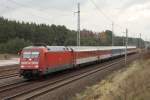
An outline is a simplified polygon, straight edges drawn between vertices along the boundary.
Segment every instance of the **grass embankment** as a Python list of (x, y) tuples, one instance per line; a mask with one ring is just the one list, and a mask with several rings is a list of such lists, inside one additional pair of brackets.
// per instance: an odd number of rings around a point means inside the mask
[(75, 100), (150, 100), (150, 59), (148, 60), (138, 60), (134, 62), (126, 67), (118, 71), (113, 72), (112, 74), (105, 78), (107, 79), (103, 80), (99, 83), (98, 84), (91, 87), (88, 87), (83, 93), (79, 94), (76, 95)]

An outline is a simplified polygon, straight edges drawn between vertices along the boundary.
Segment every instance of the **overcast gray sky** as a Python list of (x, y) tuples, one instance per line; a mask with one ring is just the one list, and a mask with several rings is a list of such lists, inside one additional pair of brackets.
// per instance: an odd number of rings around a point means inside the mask
[[(77, 28), (77, 15), (73, 12), (77, 11), (77, 2), (81, 2), (81, 29), (85, 28), (89, 30), (94, 30), (92, 31), (100, 32), (104, 30), (109, 29), (111, 30), (111, 23), (110, 19), (115, 22), (114, 28), (114, 32), (118, 35), (122, 35), (125, 33), (123, 33), (126, 27), (129, 29), (129, 36), (139, 37), (138, 33), (142, 33), (142, 35), (143, 39), (150, 40), (150, 0), (0, 0), (0, 16), (11, 19), (16, 20), (28, 22), (44, 23), (47, 24), (65, 25), (67, 28), (76, 30)], [(92, 2), (95, 2), (99, 10), (98, 10)], [(110, 17), (109, 18), (105, 18), (107, 17), (105, 16)], [(107, 15), (104, 16), (103, 14)]]

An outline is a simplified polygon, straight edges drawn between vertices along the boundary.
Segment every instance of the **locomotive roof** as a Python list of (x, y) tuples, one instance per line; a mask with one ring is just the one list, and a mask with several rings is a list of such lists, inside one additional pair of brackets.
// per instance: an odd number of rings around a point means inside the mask
[(37, 48), (35, 49), (40, 48), (46, 48), (43, 46), (29, 46), (24, 48), (25, 49), (30, 49)]

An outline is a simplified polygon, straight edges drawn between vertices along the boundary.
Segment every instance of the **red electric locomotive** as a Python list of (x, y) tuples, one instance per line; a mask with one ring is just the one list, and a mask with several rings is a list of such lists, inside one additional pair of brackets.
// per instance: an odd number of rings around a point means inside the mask
[[(120, 46), (110, 47), (112, 46), (102, 47), (83, 47), (85, 46), (78, 47), (72, 46), (68, 47), (62, 46), (29, 46), (31, 47), (26, 47), (21, 51), (20, 64), (20, 75), (26, 78), (31, 78), (35, 76), (40, 76), (42, 75), (51, 73), (75, 67), (79, 65), (89, 63), (106, 59), (113, 57), (120, 56), (125, 54), (125, 47)], [(128, 47), (128, 53), (133, 53), (137, 52), (137, 51), (136, 47)]]

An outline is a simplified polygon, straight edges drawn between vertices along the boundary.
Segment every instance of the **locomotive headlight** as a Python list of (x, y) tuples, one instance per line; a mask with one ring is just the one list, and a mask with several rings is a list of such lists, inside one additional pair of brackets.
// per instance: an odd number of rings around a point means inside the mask
[(35, 68), (38, 68), (40, 66), (36, 65), (35, 64)]
[(21, 68), (24, 68), (23, 64), (22, 66), (21, 64)]

